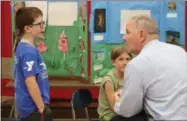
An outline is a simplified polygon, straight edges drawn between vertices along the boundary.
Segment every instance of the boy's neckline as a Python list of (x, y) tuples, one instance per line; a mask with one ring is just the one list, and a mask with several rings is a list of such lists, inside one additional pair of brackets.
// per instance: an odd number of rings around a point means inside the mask
[(29, 40), (23, 39), (22, 38), (20, 42), (26, 43), (34, 47), (35, 47), (33, 43), (32, 44)]

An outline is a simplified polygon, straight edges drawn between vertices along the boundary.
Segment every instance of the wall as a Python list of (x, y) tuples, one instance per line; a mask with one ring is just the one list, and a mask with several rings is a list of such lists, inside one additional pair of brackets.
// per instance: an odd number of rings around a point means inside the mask
[[(110, 51), (113, 46), (119, 45), (125, 42), (123, 42), (122, 38), (124, 34), (120, 34), (120, 14), (121, 10), (125, 9), (132, 10), (151, 10), (151, 16), (155, 19), (158, 24), (159, 28), (159, 32), (160, 36), (159, 40), (165, 42), (167, 41), (166, 31), (170, 30), (171, 31), (176, 31), (180, 33), (180, 37), (179, 42), (180, 46), (184, 47), (185, 45), (185, 25), (184, 27), (185, 21), (185, 3), (184, 1), (180, 1), (176, 2), (176, 10), (169, 10), (168, 7), (168, 1), (140, 1), (142, 2), (134, 1), (106, 1), (102, 0), (104, 1), (93, 1), (92, 4), (90, 23), (91, 40), (92, 56), (92, 67), (91, 65), (92, 71), (92, 82), (94, 82), (94, 79), (101, 77), (107, 73), (112, 67), (110, 60)], [(94, 17), (95, 9), (99, 9), (97, 8), (102, 8), (106, 9), (106, 32), (100, 33), (94, 33), (94, 22), (95, 18)], [(94, 54), (95, 56), (94, 51), (103, 51), (105, 57), (104, 58), (102, 64), (103, 62), (103, 68), (98, 70), (94, 70), (95, 66), (99, 63), (99, 60), (96, 60)], [(95, 38), (96, 35), (103, 35), (103, 40), (101, 41), (96, 41)], [(166, 16), (169, 14), (175, 15), (178, 17), (170, 17)]]
[[(123, 42), (122, 38), (123, 34), (120, 34), (120, 11), (124, 9), (133, 10), (151, 10), (151, 15), (157, 22), (159, 26), (160, 32), (160, 40), (165, 42), (166, 38), (165, 33), (167, 30), (176, 31), (180, 32), (181, 36), (180, 41), (180, 43), (184, 45), (185, 41), (184, 36), (185, 38), (185, 33), (184, 35), (185, 29), (184, 25), (185, 15), (185, 2), (183, 1), (176, 2), (176, 10), (168, 10), (168, 2), (160, 1), (150, 1), (142, 2), (144, 1), (139, 2), (135, 1), (127, 2), (129, 1), (116, 1), (118, 2), (112, 1), (93, 1), (92, 4), (90, 25), (91, 37), (92, 45), (94, 45), (102, 43), (119, 43)], [(104, 35), (104, 41), (94, 41), (94, 35), (96, 35), (99, 33), (94, 33), (93, 29), (94, 25), (94, 10), (98, 8), (105, 8), (106, 10), (106, 32), (100, 34)], [(177, 14), (177, 17), (169, 18), (167, 16), (168, 13), (172, 13)]]

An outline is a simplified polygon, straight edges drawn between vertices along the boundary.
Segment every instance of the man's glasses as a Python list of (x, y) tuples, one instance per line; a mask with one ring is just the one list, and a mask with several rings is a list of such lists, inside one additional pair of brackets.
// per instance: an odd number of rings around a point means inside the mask
[(45, 21), (40, 22), (35, 24), (29, 25), (31, 26), (35, 26), (39, 25), (42, 29), (44, 27)]

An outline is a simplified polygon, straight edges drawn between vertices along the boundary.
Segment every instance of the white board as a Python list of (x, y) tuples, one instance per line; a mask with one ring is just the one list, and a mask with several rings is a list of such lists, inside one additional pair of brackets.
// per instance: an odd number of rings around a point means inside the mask
[(77, 20), (78, 12), (78, 2), (74, 1), (70, 2), (61, 1), (63, 2), (49, 2), (48, 7), (48, 25), (59, 26), (73, 26), (73, 22)]
[[(27, 7), (36, 7), (40, 9), (42, 11), (43, 15), (43, 19), (46, 23), (47, 19), (47, 1), (25, 1), (26, 8)], [(44, 31), (46, 26), (47, 25), (44, 25)]]

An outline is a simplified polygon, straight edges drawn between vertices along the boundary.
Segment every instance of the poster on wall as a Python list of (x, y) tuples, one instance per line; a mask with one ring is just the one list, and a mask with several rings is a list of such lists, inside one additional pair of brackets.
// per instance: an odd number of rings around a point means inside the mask
[(76, 21), (78, 16), (78, 2), (74, 1), (70, 2), (58, 2), (54, 1), (56, 2), (49, 2), (48, 5), (48, 25), (57, 26), (73, 26), (74, 21)]
[(106, 32), (106, 9), (95, 9), (94, 18), (94, 32), (97, 33), (101, 33)]
[(168, 2), (168, 10), (176, 10), (176, 2)]
[(176, 31), (166, 31), (166, 40), (167, 38), (166, 42), (172, 44), (176, 45), (180, 45), (180, 33)]
[(150, 16), (151, 12), (150, 10), (121, 10), (120, 26), (120, 34), (126, 34), (126, 24), (129, 19), (134, 16), (139, 15), (143, 15)]

